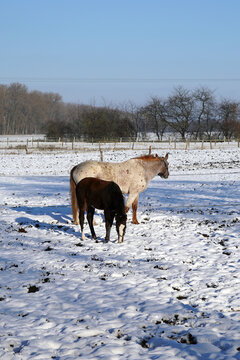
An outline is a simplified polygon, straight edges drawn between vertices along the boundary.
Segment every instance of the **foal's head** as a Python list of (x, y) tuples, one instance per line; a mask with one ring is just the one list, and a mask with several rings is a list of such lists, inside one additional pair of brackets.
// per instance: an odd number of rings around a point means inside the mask
[(158, 174), (160, 177), (165, 179), (168, 178), (169, 174), (168, 167), (168, 152), (164, 158), (160, 158), (162, 162), (162, 164), (160, 172)]
[(118, 242), (121, 243), (123, 242), (124, 237), (126, 229), (127, 216), (126, 214), (122, 214), (122, 215), (117, 214), (116, 217), (116, 228), (118, 235)]

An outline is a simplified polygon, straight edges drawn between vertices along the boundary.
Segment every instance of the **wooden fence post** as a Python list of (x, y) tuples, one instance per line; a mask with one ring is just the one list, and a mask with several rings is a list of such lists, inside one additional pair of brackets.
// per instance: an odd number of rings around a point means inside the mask
[(100, 157), (100, 161), (103, 161), (103, 151), (102, 151), (100, 142), (99, 141), (99, 145)]
[(149, 149), (149, 156), (151, 153), (152, 148), (150, 144)]

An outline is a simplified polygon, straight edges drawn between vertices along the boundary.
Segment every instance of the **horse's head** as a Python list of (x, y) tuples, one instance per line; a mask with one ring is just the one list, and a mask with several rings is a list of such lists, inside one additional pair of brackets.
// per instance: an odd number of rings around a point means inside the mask
[(116, 217), (116, 228), (118, 235), (118, 242), (121, 243), (123, 242), (124, 237), (126, 229), (127, 216), (126, 214), (122, 214), (122, 215), (117, 214)]
[(165, 179), (168, 178), (169, 174), (168, 167), (168, 153), (167, 153), (164, 158), (159, 158), (161, 161), (161, 168), (159, 173), (158, 174), (160, 177)]

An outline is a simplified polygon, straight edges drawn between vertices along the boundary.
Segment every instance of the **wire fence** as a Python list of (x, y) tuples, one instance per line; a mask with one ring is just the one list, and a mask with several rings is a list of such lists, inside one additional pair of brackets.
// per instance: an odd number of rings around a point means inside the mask
[(102, 140), (82, 141), (74, 139), (70, 140), (66, 140), (61, 138), (56, 138), (48, 139), (44, 136), (39, 137), (35, 136), (4, 137), (0, 137), (0, 152), (14, 152), (18, 153), (22, 152), (31, 153), (41, 151), (51, 151), (55, 150), (60, 151), (100, 151), (100, 153), (104, 151), (131, 150), (138, 150), (150, 152), (160, 150), (189, 150), (226, 149), (235, 149), (240, 148), (240, 140), (226, 140), (228, 139), (220, 140), (219, 139), (213, 140), (184, 140), (186, 141), (170, 138), (161, 141), (155, 140), (133, 140), (130, 138), (121, 138), (109, 140)]

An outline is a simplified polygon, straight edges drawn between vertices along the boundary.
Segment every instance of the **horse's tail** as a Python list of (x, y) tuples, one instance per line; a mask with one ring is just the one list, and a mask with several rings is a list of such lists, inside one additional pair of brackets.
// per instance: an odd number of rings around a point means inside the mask
[(70, 173), (70, 185), (71, 203), (73, 219), (73, 223), (75, 224), (79, 224), (78, 211), (78, 207), (76, 193), (76, 184), (73, 178), (73, 173), (77, 166), (73, 167)]

